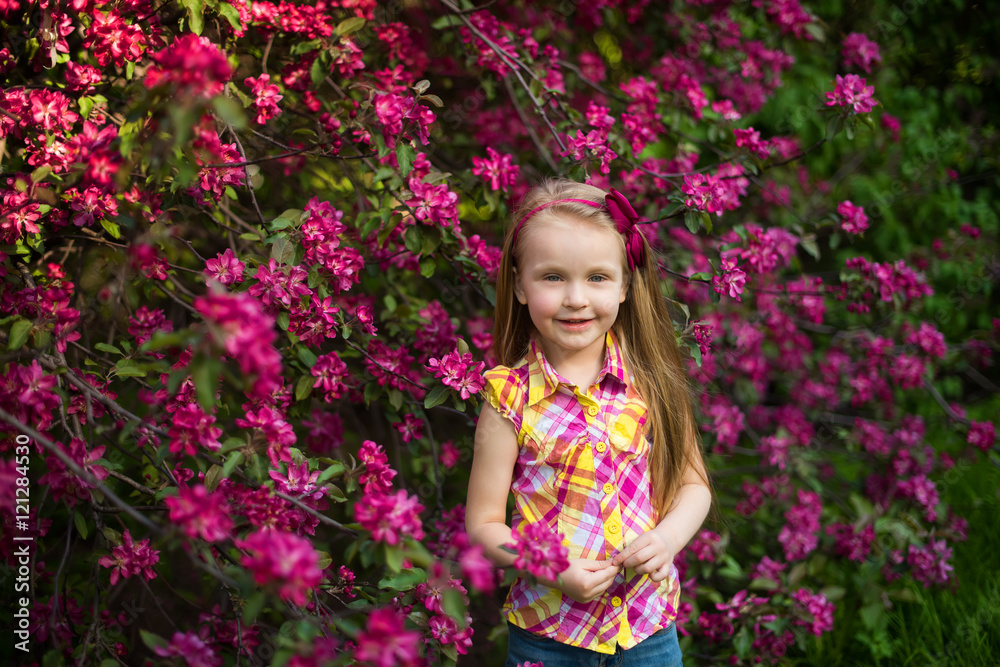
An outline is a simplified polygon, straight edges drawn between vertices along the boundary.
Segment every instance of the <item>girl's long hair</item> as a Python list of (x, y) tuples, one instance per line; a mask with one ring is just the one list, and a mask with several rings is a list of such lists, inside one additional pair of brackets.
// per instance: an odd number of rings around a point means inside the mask
[(562, 179), (547, 179), (529, 191), (517, 207), (506, 235), (497, 279), (493, 355), (503, 365), (514, 366), (527, 352), (533, 329), (528, 309), (517, 300), (514, 293), (516, 258), (531, 238), (531, 223), (547, 216), (569, 215), (584, 219), (615, 231), (620, 243), (628, 290), (613, 326), (635, 386), (649, 409), (647, 436), (651, 439), (648, 464), (653, 488), (653, 503), (662, 517), (669, 510), (680, 488), (684, 471), (690, 464), (708, 486), (701, 450), (699, 430), (696, 425), (691, 400), (691, 389), (661, 286), (657, 261), (649, 244), (643, 238), (644, 262), (632, 273), (624, 260), (624, 241), (606, 210), (574, 202), (558, 202), (535, 214), (518, 232), (517, 247), (513, 247), (513, 231), (523, 216), (540, 205), (559, 199), (584, 199), (602, 205), (606, 193), (597, 187)]

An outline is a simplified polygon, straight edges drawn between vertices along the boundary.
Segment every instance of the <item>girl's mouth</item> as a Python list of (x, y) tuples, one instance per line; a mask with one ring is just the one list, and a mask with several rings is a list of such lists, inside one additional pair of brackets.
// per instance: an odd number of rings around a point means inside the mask
[(571, 328), (582, 328), (586, 326), (592, 319), (564, 319), (562, 320), (558, 320), (559, 323), (566, 327)]

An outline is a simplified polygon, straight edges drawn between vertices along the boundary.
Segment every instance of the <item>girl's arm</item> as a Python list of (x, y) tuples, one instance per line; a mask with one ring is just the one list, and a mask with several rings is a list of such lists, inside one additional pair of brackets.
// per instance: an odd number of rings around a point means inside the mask
[(638, 574), (649, 574), (653, 581), (661, 581), (667, 577), (674, 557), (696, 534), (705, 520), (711, 506), (711, 492), (706, 482), (707, 474), (693, 434), (691, 434), (688, 445), (693, 463), (688, 465), (682, 478), (682, 485), (674, 499), (671, 507), (656, 526), (634, 540), (613, 559), (613, 564), (633, 569)]
[(502, 416), (487, 402), (482, 409), (475, 434), (474, 451), (466, 508), (466, 530), (472, 543), (482, 545), (486, 556), (498, 567), (505, 568), (513, 565), (514, 555), (500, 549), (502, 544), (511, 542), (511, 530), (506, 521), (507, 500), (519, 449), (513, 424)]
[[(515, 555), (500, 549), (500, 545), (512, 542), (511, 529), (506, 522), (506, 508), (513, 472), (519, 449), (513, 425), (488, 404), (484, 404), (476, 430), (473, 460), (466, 509), (466, 530), (472, 543), (482, 545), (486, 556), (498, 567), (507, 568), (513, 566)], [(543, 584), (559, 590), (578, 602), (589, 602), (604, 594), (614, 581), (618, 569), (609, 561), (594, 561), (582, 559), (572, 559), (568, 570), (562, 573), (558, 581), (540, 580)]]

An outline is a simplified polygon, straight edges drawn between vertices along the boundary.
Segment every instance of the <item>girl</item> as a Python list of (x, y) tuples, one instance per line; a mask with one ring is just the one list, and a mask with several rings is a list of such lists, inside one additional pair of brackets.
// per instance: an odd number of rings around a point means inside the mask
[(547, 181), (529, 191), (518, 208), (504, 244), (497, 285), (494, 354), (501, 364), (486, 374), (485, 402), (478, 422), (466, 513), (466, 530), (498, 567), (511, 567), (515, 557), (500, 547), (512, 539), (505, 515), (509, 491), (514, 492), (513, 529), (539, 521), (561, 534), (569, 550), (570, 566), (554, 581), (533, 582), (522, 576), (514, 581), (503, 608), (510, 628), (507, 666), (540, 661), (547, 667), (599, 665), (681, 665), (674, 622), (680, 591), (673, 557), (697, 531), (710, 509), (711, 494), (701, 454), (682, 361), (660, 288), (658, 268), (651, 249), (635, 225), (637, 216), (623, 194), (565, 180)]

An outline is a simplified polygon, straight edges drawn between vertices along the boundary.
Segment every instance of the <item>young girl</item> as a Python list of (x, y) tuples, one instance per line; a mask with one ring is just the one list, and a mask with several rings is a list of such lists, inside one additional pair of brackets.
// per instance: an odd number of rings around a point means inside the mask
[[(541, 661), (546, 667), (600, 665), (681, 665), (681, 656), (674, 625), (680, 590), (673, 557), (697, 532), (711, 505), (711, 494), (699, 446), (682, 360), (663, 298), (655, 257), (636, 225), (637, 216), (623, 194), (565, 180), (543, 182), (524, 197), (505, 240), (497, 286), (494, 353), (501, 364), (486, 374), (485, 399), (477, 428), (466, 513), (466, 530), (498, 567), (511, 567), (515, 557), (501, 548), (521, 526), (540, 521), (563, 536), (571, 564), (556, 580), (533, 583), (523, 576), (514, 581), (503, 608), (510, 628), (507, 667)], [(506, 522), (507, 497), (512, 490), (515, 503), (510, 527)]]

